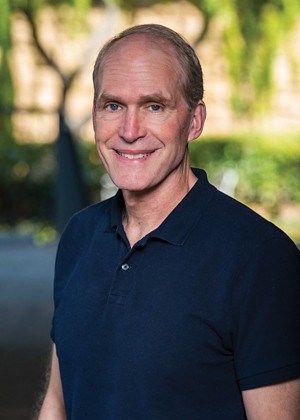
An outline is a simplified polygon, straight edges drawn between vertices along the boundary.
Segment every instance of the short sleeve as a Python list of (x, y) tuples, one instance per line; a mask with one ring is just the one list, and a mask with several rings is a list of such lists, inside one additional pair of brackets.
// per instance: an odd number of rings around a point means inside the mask
[(234, 292), (232, 317), (233, 328), (235, 366), (239, 385), (242, 390), (254, 388), (292, 379), (300, 376), (300, 253), (294, 244), (286, 237), (282, 235), (261, 242), (255, 248), (242, 269)]

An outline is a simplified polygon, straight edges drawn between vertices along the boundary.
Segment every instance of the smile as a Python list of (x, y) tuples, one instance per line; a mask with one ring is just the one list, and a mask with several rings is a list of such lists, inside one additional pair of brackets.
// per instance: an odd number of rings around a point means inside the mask
[(150, 155), (152, 153), (147, 153), (141, 154), (143, 153), (135, 154), (130, 154), (119, 152), (118, 153), (119, 155), (128, 159), (141, 159), (146, 157)]

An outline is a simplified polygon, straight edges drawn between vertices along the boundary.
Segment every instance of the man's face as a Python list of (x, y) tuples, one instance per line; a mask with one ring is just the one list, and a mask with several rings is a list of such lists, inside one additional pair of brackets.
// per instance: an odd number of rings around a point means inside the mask
[(181, 78), (177, 61), (171, 47), (168, 55), (143, 37), (136, 36), (119, 41), (108, 54), (102, 66), (99, 77), (99, 93), (94, 110), (93, 117), (96, 144), (99, 155), (107, 171), (116, 185), (123, 190), (134, 191), (145, 191), (155, 188), (164, 183), (177, 182), (178, 176), (185, 168), (188, 161), (187, 148), (187, 142), (195, 137), (193, 130), (193, 112), (189, 111), (180, 89)]

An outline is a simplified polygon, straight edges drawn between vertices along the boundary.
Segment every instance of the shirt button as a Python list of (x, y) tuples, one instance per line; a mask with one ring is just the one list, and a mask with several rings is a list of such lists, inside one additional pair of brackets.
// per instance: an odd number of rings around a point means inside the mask
[(129, 265), (126, 263), (121, 266), (122, 270), (123, 270), (125, 271), (129, 269)]

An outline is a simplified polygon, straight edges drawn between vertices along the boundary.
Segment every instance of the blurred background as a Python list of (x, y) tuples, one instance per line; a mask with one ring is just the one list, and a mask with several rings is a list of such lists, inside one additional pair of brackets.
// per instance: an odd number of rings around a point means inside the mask
[(299, 0), (193, 0), (189, 1), (111, 0), (0, 0), (0, 321), (0, 418), (4, 420), (24, 420), (34, 418), (34, 408), (42, 390), (50, 346), (49, 332), (51, 327), (53, 274), (56, 248), (60, 233), (71, 215), (83, 207), (108, 196), (115, 191), (99, 160), (94, 146), (91, 120), (93, 63), (98, 51), (106, 40), (128, 26), (144, 23), (161, 23), (179, 32), (195, 47), (203, 67), (208, 117), (203, 135), (190, 146), (192, 164), (207, 170), (210, 181), (227, 193), (245, 203), (287, 232), (296, 243), (300, 243), (300, 5)]

